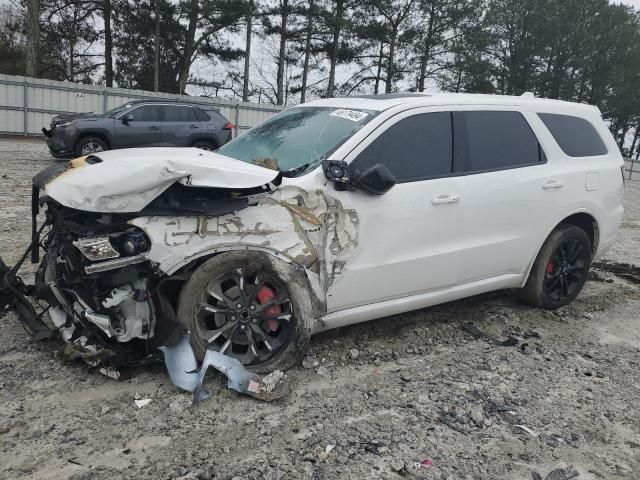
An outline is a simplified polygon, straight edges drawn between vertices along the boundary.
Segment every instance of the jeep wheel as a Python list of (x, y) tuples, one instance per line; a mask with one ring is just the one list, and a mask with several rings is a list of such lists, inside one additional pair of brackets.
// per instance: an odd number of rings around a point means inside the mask
[(542, 308), (553, 310), (568, 304), (577, 297), (587, 279), (592, 259), (592, 247), (589, 237), (583, 229), (573, 225), (562, 225), (552, 232), (545, 242), (536, 259), (525, 287), (520, 291), (520, 298), (527, 303)]
[(88, 136), (90, 137), (85, 137), (79, 140), (76, 145), (74, 151), (77, 157), (84, 156), (103, 151), (108, 150), (108, 147), (105, 141), (100, 138), (92, 136)]
[(309, 337), (309, 331), (304, 322), (312, 315), (310, 295), (299, 273), (285, 263), (258, 252), (226, 252), (209, 259), (196, 269), (183, 287), (179, 297), (178, 318), (191, 332), (191, 343), (197, 358), (202, 360), (208, 347), (236, 358), (250, 369), (261, 373), (289, 367), (298, 359)]

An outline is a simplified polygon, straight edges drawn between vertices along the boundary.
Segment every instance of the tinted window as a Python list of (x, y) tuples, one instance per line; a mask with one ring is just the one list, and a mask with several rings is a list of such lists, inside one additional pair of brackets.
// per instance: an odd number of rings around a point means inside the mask
[(134, 121), (153, 122), (160, 121), (161, 117), (161, 106), (157, 105), (147, 105), (136, 108), (129, 113), (133, 118)]
[(414, 115), (401, 120), (390, 127), (372, 142), (354, 161), (352, 167), (362, 172), (375, 164), (382, 164), (389, 168), (399, 181), (409, 181), (446, 175), (452, 173), (452, 141), (451, 114), (447, 112), (439, 112)]
[(592, 124), (586, 120), (578, 117), (554, 114), (539, 114), (539, 116), (545, 124), (565, 154), (574, 157), (580, 157), (604, 155), (608, 153), (605, 145), (601, 138)]
[(481, 171), (502, 169), (539, 163), (544, 161), (544, 157), (538, 141), (526, 120), (519, 112), (475, 111), (471, 112), (454, 112), (454, 121), (456, 136), (460, 144), (457, 152), (466, 154), (459, 160), (465, 171)]
[(165, 108), (165, 121), (170, 122), (194, 122), (199, 121), (197, 117), (193, 108), (184, 106), (169, 106), (168, 104)]
[(197, 116), (199, 121), (207, 122), (211, 120), (210, 116), (204, 111), (198, 108), (194, 108), (194, 110)]

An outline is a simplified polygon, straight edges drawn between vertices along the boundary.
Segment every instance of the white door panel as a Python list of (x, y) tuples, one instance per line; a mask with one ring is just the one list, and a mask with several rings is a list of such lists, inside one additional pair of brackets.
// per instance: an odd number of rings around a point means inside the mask
[[(455, 177), (398, 184), (381, 197), (359, 192), (330, 192), (345, 204), (358, 212), (360, 223), (359, 245), (353, 256), (346, 264), (341, 274), (328, 290), (327, 301), (329, 312), (377, 301), (401, 297), (421, 292), (430, 291), (457, 284), (459, 257), (460, 206), (464, 200), (463, 190), (464, 178)], [(457, 197), (458, 201), (436, 202), (445, 198)]]

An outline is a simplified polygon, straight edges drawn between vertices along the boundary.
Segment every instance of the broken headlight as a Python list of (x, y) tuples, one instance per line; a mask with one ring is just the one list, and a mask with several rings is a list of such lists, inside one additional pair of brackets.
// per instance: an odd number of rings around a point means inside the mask
[(109, 237), (105, 236), (106, 237), (96, 237), (79, 239), (73, 243), (81, 252), (86, 258), (92, 261), (97, 261), (110, 259), (119, 257), (121, 255), (112, 245)]
[(149, 250), (150, 246), (150, 242), (146, 235), (141, 231), (137, 229), (131, 229), (126, 231), (102, 237), (96, 237), (80, 239), (73, 243), (86, 258), (92, 261), (97, 261), (110, 259), (114, 258), (138, 255)]

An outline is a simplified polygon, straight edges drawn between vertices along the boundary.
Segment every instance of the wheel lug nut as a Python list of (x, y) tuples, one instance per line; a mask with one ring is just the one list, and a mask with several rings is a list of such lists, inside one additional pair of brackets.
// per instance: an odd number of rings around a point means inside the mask
[(241, 327), (241, 330), (243, 330), (245, 329), (245, 325), (241, 325), (240, 329)]
[(250, 310), (253, 310), (251, 311), (255, 310), (256, 307), (253, 305), (251, 305), (250, 308)]
[(242, 308), (242, 304), (239, 303), (235, 306), (239, 309)]
[(236, 317), (235, 316), (231, 316), (231, 320), (234, 321), (236, 320)]
[(256, 318), (254, 318), (253, 321), (254, 324), (258, 323), (258, 319)]

